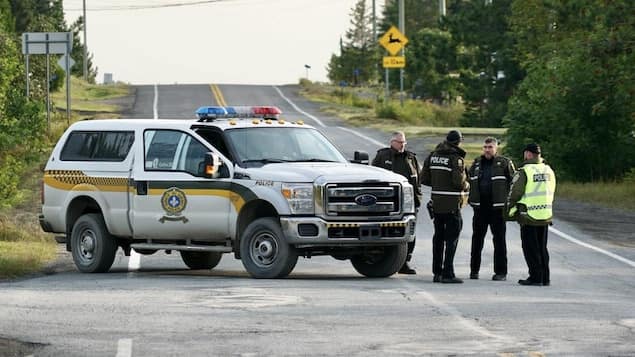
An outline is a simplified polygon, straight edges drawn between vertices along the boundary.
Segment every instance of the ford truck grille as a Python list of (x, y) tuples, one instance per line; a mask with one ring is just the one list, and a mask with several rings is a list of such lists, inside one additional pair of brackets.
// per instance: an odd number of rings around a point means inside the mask
[(325, 196), (325, 209), (327, 215), (336, 216), (383, 216), (396, 215), (400, 213), (400, 185), (396, 183), (351, 184), (341, 183), (339, 184), (330, 184), (326, 185)]

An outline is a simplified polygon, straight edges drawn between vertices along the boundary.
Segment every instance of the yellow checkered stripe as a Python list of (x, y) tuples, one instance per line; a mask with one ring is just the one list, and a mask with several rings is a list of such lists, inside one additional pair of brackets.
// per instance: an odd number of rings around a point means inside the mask
[[(363, 223), (327, 223), (327, 228), (355, 228), (367, 224), (367, 223), (361, 224)], [(407, 223), (399, 222), (389, 222), (385, 223), (379, 223), (380, 227), (405, 227)]]
[(44, 174), (44, 183), (49, 186), (63, 190), (92, 191), (127, 192), (128, 179), (125, 177), (98, 177), (86, 175), (83, 171), (77, 170), (47, 170)]

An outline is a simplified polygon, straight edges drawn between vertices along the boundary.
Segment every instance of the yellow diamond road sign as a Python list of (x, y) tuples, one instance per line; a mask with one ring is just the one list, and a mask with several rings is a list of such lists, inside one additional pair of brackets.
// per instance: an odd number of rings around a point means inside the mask
[(404, 68), (405, 66), (406, 61), (404, 56), (390, 56), (386, 57), (383, 57), (383, 67), (386, 68)]
[(398, 30), (395, 26), (391, 26), (391, 28), (379, 39), (379, 43), (393, 56), (395, 56), (408, 42), (407, 37)]

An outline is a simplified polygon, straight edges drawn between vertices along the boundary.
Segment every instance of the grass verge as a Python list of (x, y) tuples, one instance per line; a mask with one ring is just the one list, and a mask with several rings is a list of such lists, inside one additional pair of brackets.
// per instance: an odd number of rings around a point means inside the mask
[(608, 207), (635, 211), (635, 202), (632, 197), (635, 197), (635, 182), (625, 181), (621, 182), (608, 182), (586, 183), (558, 182), (556, 192), (557, 196), (588, 203), (597, 204)]
[[(88, 112), (115, 113), (120, 109), (117, 105), (107, 102), (111, 100), (129, 95), (129, 87), (124, 84), (103, 85), (91, 84), (84, 81), (78, 78), (71, 77), (71, 107), (73, 111)], [(63, 86), (59, 91), (51, 93), (51, 98), (56, 108), (66, 110), (66, 87), (65, 82)]]
[(29, 241), (11, 242), (0, 241), (0, 280), (15, 278), (27, 274), (40, 271), (44, 265), (54, 259), (55, 255), (55, 246), (54, 242), (33, 242)]

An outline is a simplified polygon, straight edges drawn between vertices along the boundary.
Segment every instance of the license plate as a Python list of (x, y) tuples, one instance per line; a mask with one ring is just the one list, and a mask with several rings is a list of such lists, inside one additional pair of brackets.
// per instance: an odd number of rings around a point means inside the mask
[(376, 240), (381, 238), (381, 228), (379, 224), (374, 224), (372, 225), (363, 225), (359, 227), (359, 236), (360, 240)]

